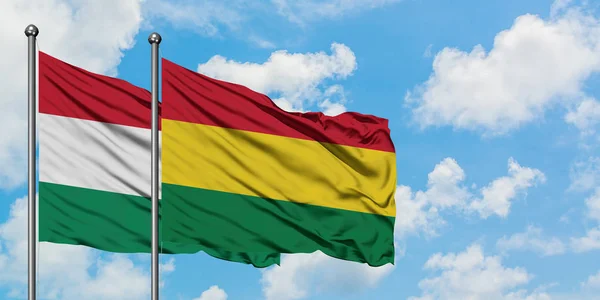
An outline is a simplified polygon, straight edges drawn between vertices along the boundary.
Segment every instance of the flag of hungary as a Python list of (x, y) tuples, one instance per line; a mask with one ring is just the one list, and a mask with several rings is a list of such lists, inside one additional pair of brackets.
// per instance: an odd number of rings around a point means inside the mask
[[(146, 90), (119, 79), (95, 74), (63, 62), (39, 51), (39, 241), (87, 246), (102, 250), (122, 253), (151, 252), (151, 94)], [(219, 259), (252, 264), (258, 267), (265, 267), (279, 262), (279, 253), (242, 253), (224, 249), (204, 249), (197, 244), (161, 243), (159, 250), (163, 253), (193, 253), (201, 251)]]
[(122, 80), (94, 74), (73, 66), (40, 52), (39, 57), (39, 184), (40, 240), (61, 243), (85, 245), (104, 250), (118, 252), (146, 252), (150, 251), (151, 215), (150, 189), (151, 167), (151, 93)]

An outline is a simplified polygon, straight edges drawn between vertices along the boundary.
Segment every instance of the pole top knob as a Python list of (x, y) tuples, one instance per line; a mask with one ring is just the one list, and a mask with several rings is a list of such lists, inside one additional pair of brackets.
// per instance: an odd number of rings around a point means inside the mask
[(161, 35), (155, 32), (153, 33), (151, 33), (148, 39), (148, 42), (151, 44), (160, 44), (160, 43), (162, 40)]
[(31, 24), (25, 28), (25, 35), (28, 37), (32, 36), (37, 37), (38, 33), (39, 35), (39, 31), (38, 29), (35, 25)]

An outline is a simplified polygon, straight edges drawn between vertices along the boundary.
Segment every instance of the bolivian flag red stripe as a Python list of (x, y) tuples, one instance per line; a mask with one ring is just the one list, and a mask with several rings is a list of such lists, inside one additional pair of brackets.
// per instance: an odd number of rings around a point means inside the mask
[(342, 145), (394, 153), (395, 149), (390, 137), (390, 133), (387, 120), (373, 116), (348, 112), (334, 117), (324, 115), (320, 113), (303, 113), (287, 112), (280, 109), (265, 95), (253, 91), (243, 86), (217, 80), (202, 75), (192, 71), (180, 68), (167, 60), (163, 60), (163, 82), (169, 84), (163, 94), (167, 99), (169, 107), (164, 118), (196, 124), (200, 124), (247, 131), (324, 143)]
[(163, 58), (163, 148), (162, 152), (164, 209), (163, 238), (168, 242), (195, 243), (216, 248), (255, 252), (305, 253), (320, 250), (334, 257), (377, 265), (393, 262), (393, 228), (395, 216), (394, 194), (396, 183), (396, 169), (394, 148), (385, 119), (354, 113), (346, 113), (331, 118), (319, 113), (291, 113), (281, 110), (266, 96), (239, 85), (216, 80), (188, 70)]

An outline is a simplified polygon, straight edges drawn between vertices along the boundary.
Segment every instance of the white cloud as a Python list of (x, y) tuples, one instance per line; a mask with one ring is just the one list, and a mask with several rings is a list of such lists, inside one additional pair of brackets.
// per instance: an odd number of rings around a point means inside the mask
[(539, 170), (520, 166), (512, 157), (508, 159), (508, 176), (499, 177), (478, 191), (479, 196), (468, 188), (464, 181), (466, 177), (465, 172), (453, 158), (444, 158), (428, 176), (427, 190), (413, 193), (409, 186), (399, 186), (396, 192), (397, 217), (396, 222), (396, 234), (401, 237), (410, 234), (422, 232), (429, 236), (436, 236), (438, 228), (444, 225), (445, 221), (441, 218), (440, 213), (445, 210), (454, 210), (466, 213), (478, 213), (481, 218), (487, 218), (491, 215), (496, 215), (504, 218), (510, 213), (510, 207), (517, 196), (536, 184), (544, 181), (544, 174)]
[(224, 26), (230, 29), (238, 29), (246, 20), (243, 14), (243, 9), (248, 9), (248, 3), (244, 1), (228, 1), (226, 5), (223, 1), (216, 1), (210, 0), (206, 1), (176, 0), (169, 1), (161, 0), (148, 0), (144, 6), (144, 14), (155, 21), (157, 20), (164, 19), (177, 28), (189, 29), (206, 36), (214, 36), (220, 33), (219, 26)]
[(529, 293), (525, 290), (520, 290), (516, 292), (513, 292), (509, 293), (503, 297), (504, 300), (549, 300), (554, 299), (554, 297), (542, 290), (540, 291), (535, 291), (531, 293)]
[(281, 15), (286, 17), (292, 22), (303, 25), (308, 21), (324, 18), (335, 18), (358, 11), (372, 9), (399, 2), (402, 0), (306, 0), (302, 1), (278, 0), (271, 0), (278, 10)]
[[(123, 256), (116, 255), (106, 262), (101, 259), (95, 264), (98, 269), (95, 275), (88, 275), (88, 280), (70, 281), (62, 289), (62, 299), (143, 299), (147, 298), (150, 287), (147, 273), (139, 267), (135, 266), (131, 260)], [(67, 270), (63, 269), (53, 274), (55, 277)], [(75, 288), (70, 288), (75, 282), (78, 283)], [(61, 252), (56, 253), (59, 255), (65, 255)], [(71, 264), (68, 264), (64, 267), (69, 268)], [(57, 290), (57, 285), (52, 287)]]
[(433, 44), (429, 44), (425, 50), (423, 54), (423, 57), (427, 58), (432, 57), (433, 54), (432, 53)]
[(410, 187), (406, 186), (398, 186), (396, 193), (396, 197), (397, 215), (395, 223), (395, 232), (400, 238), (412, 233), (424, 232), (428, 236), (433, 236), (437, 234), (437, 229), (446, 223), (439, 215), (440, 210), (451, 208), (463, 208), (471, 195), (467, 188), (461, 184), (465, 178), (465, 174), (463, 170), (453, 158), (445, 158), (435, 166), (433, 171), (428, 174), (427, 191), (418, 191), (413, 194)]
[[(128, 256), (120, 254), (113, 254), (106, 257), (101, 256), (98, 251), (87, 247), (48, 243), (44, 242), (38, 244), (39, 255), (38, 276), (38, 287), (39, 295), (44, 298), (67, 299), (145, 299), (149, 298), (150, 282), (150, 276), (147, 269), (136, 266)], [(27, 284), (27, 198), (16, 199), (11, 207), (9, 219), (4, 223), (0, 225), (0, 278), (0, 286), (11, 288), (11, 294), (24, 297)], [(175, 268), (172, 260), (161, 268), (167, 273)]]
[(595, 134), (596, 127), (600, 124), (600, 102), (595, 99), (587, 98), (578, 105), (576, 109), (571, 111), (566, 114), (565, 119), (566, 122), (572, 124), (578, 128), (584, 136), (590, 136)]
[(249, 37), (249, 39), (250, 41), (260, 48), (267, 49), (271, 49), (276, 48), (276, 46), (273, 42), (257, 36), (253, 35)]
[(414, 121), (423, 128), (431, 126), (451, 125), (455, 128), (478, 131), (486, 135), (504, 134), (522, 125), (543, 117), (544, 112), (556, 104), (566, 104), (583, 98), (582, 85), (594, 73), (600, 71), (600, 22), (595, 17), (584, 14), (582, 9), (566, 8), (566, 1), (559, 1), (554, 6), (554, 16), (545, 21), (538, 16), (528, 14), (517, 17), (512, 27), (497, 34), (494, 40), (493, 48), (487, 53), (481, 45), (476, 45), (470, 53), (453, 48), (445, 48), (437, 54), (433, 63), (433, 72), (427, 81), (407, 94), (405, 98), (407, 104), (413, 107)]
[(598, 273), (594, 275), (590, 275), (586, 281), (582, 283), (581, 284), (582, 288), (585, 289), (596, 290), (600, 291), (600, 270)]
[(550, 256), (562, 254), (566, 252), (566, 247), (560, 239), (554, 237), (550, 238), (544, 237), (540, 228), (533, 226), (528, 226), (525, 232), (514, 234), (508, 238), (505, 236), (498, 240), (496, 246), (501, 252), (516, 250), (524, 250), (533, 251), (543, 256)]
[(208, 290), (204, 291), (200, 296), (200, 297), (193, 299), (196, 300), (227, 300), (228, 298), (226, 292), (222, 289), (215, 285), (216, 286), (211, 286)]
[(159, 270), (160, 274), (162, 274), (171, 273), (175, 271), (175, 260), (174, 258), (170, 258), (166, 263), (161, 263), (159, 266)]
[[(267, 61), (261, 64), (257, 63), (243, 63), (227, 59), (219, 55), (214, 56), (205, 63), (198, 66), (198, 72), (219, 79), (228, 81), (247, 86), (255, 91), (271, 95), (275, 98), (275, 102), (283, 109), (290, 111), (303, 111), (306, 105), (313, 105), (318, 99), (320, 105), (334, 114), (346, 110), (343, 106), (343, 91), (339, 85), (327, 86), (323, 87), (323, 82), (328, 79), (340, 80), (350, 76), (357, 67), (356, 58), (351, 49), (342, 44), (332, 43), (330, 56), (324, 52), (310, 53), (290, 53), (283, 50), (273, 52)], [(342, 100), (335, 101), (331, 99), (335, 97), (342, 98)]]
[(465, 177), (464, 171), (453, 158), (445, 158), (443, 161), (436, 165), (433, 171), (428, 174), (428, 180), (426, 196), (431, 204), (436, 207), (443, 208), (458, 206), (462, 206), (469, 197), (469, 193), (466, 188), (459, 184), (464, 181)]
[(571, 238), (571, 247), (574, 252), (578, 253), (591, 251), (596, 250), (600, 250), (600, 228), (595, 228), (588, 230), (586, 236), (577, 238)]
[(439, 253), (432, 255), (425, 264), (424, 269), (436, 272), (435, 276), (423, 279), (419, 283), (419, 287), (423, 291), (421, 297), (412, 297), (411, 300), (424, 299), (438, 299), (457, 300), (468, 299), (472, 300), (483, 299), (549, 299), (545, 293), (536, 292), (529, 294), (523, 290), (514, 291), (514, 289), (529, 283), (533, 276), (523, 268), (519, 267), (512, 268), (503, 266), (500, 256), (485, 256), (481, 246), (477, 244), (473, 244), (464, 251), (457, 254), (451, 253), (443, 255)]
[(439, 216), (438, 209), (429, 203), (425, 193), (419, 191), (414, 197), (409, 186), (399, 186), (396, 191), (395, 197), (397, 209), (397, 216), (395, 222), (395, 234), (401, 238), (411, 234), (415, 234), (422, 232), (427, 236), (436, 236), (438, 229), (447, 223)]
[(493, 214), (506, 218), (510, 210), (511, 202), (519, 192), (525, 192), (527, 189), (540, 183), (544, 183), (546, 179), (543, 173), (539, 170), (520, 166), (512, 157), (508, 162), (508, 176), (501, 177), (495, 180), (481, 190), (483, 197), (470, 203), (470, 209), (478, 211), (482, 218), (486, 218)]
[(346, 100), (343, 86), (339, 85), (334, 85), (327, 88), (323, 95), (323, 99), (321, 103), (318, 103), (318, 106), (322, 112), (326, 115), (333, 116), (340, 114), (346, 111), (346, 107), (344, 105), (347, 100)]
[(596, 188), (595, 193), (593, 194), (585, 200), (585, 203), (588, 210), (588, 217), (596, 221), (600, 224), (600, 187)]
[(371, 267), (366, 264), (344, 261), (330, 257), (318, 251), (310, 254), (295, 254), (282, 256), (281, 265), (264, 270), (261, 280), (264, 295), (267, 300), (290, 300), (307, 298), (314, 293), (333, 292), (354, 294), (368, 288), (373, 288), (386, 276), (394, 270), (395, 266), (390, 264), (379, 267)]
[(573, 0), (555, 0), (551, 6), (551, 16), (555, 16), (562, 12), (569, 7)]
[(600, 186), (600, 157), (589, 157), (587, 161), (579, 161), (574, 163), (570, 171), (571, 185), (569, 186), (569, 190), (578, 191), (588, 191)]
[(27, 1), (25, 6), (21, 0), (2, 0), (0, 4), (2, 15), (0, 19), (0, 40), (12, 47), (3, 47), (0, 51), (0, 89), (3, 93), (0, 103), (0, 127), (4, 129), (0, 139), (0, 188), (10, 188), (24, 183), (26, 178), (25, 167), (26, 163), (27, 127), (27, 41), (23, 31), (30, 22), (36, 24), (40, 30), (38, 38), (39, 49), (68, 62), (93, 71), (114, 76), (124, 50), (132, 47), (142, 19), (140, 0), (75, 1), (61, 0), (37, 0)]
[[(164, 262), (162, 262), (162, 255), (159, 255), (159, 261), (161, 261), (159, 264), (159, 289), (163, 289), (165, 286), (165, 281), (166, 275), (167, 275), (174, 272), (175, 270), (175, 259), (171, 257), (168, 261)], [(136, 254), (138, 255), (142, 255), (146, 256), (145, 258), (149, 257), (148, 256), (147, 254)], [(147, 259), (146, 259), (149, 263), (151, 261)]]
[(575, 237), (571, 238), (571, 245), (572, 249), (576, 252), (585, 252), (597, 250), (600, 250), (600, 191), (600, 187), (596, 187), (595, 192), (585, 199), (586, 213), (587, 218), (593, 220), (599, 227), (589, 229), (584, 237)]
[(328, 99), (325, 99), (321, 104), (320, 102), (319, 107), (325, 115), (333, 116), (338, 115), (346, 111), (346, 107), (343, 104), (339, 103), (332, 102)]

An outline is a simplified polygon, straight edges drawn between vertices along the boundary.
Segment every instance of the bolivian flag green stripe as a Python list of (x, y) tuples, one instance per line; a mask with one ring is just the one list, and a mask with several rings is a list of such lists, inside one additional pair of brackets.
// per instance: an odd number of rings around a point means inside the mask
[[(122, 253), (149, 253), (151, 248), (151, 203), (149, 198), (49, 183), (40, 182), (38, 191), (46, 196), (39, 198), (39, 210), (45, 212), (39, 216), (39, 233), (40, 241), (87, 246), (101, 250)], [(197, 244), (182, 244), (170, 242), (162, 242), (159, 250), (163, 253), (195, 253), (199, 251), (203, 251), (214, 257), (227, 260), (252, 264), (257, 267), (265, 267), (279, 263), (279, 253), (274, 252), (264, 253), (252, 253), (248, 251), (241, 253), (215, 248), (206, 249)], [(85, 231), (85, 235), (80, 234)]]
[(169, 212), (169, 218), (163, 221), (163, 226), (169, 229), (169, 241), (180, 243), (201, 245), (205, 248), (221, 248), (235, 251), (297, 253), (311, 253), (318, 249), (330, 256), (351, 261), (366, 262), (373, 266), (379, 266), (393, 262), (394, 253), (393, 240), (394, 217), (338, 209), (264, 198), (162, 183), (163, 198), (170, 200), (162, 203), (164, 210)]

